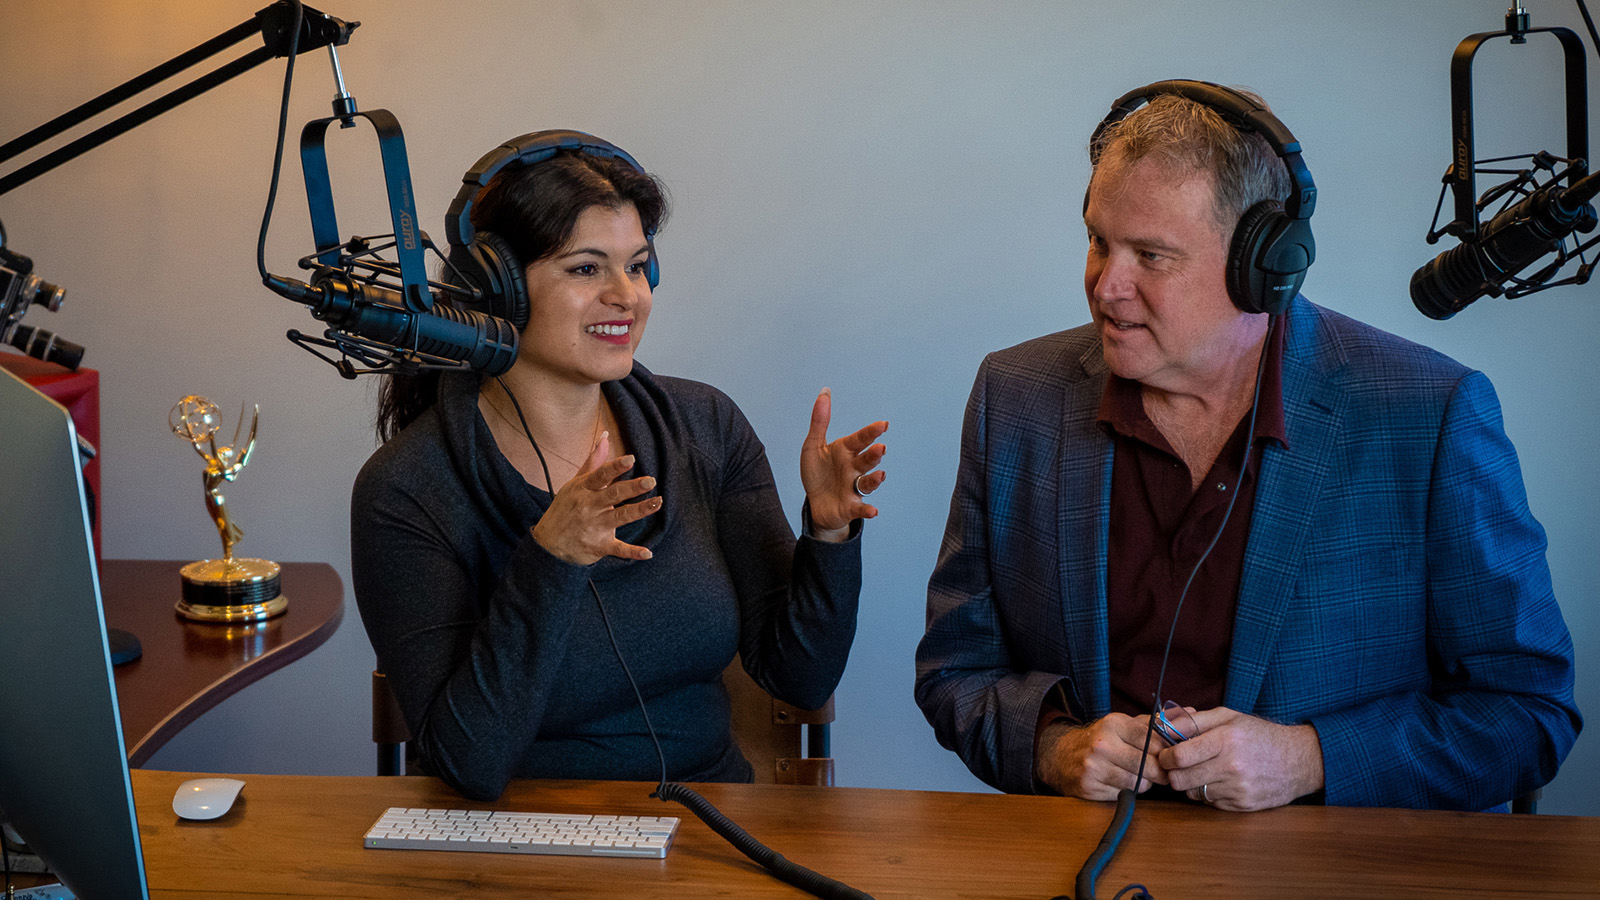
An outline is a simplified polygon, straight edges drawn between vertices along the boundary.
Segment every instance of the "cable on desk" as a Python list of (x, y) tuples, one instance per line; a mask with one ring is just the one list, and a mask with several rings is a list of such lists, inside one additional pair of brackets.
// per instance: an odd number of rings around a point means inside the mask
[[(1118, 792), (1116, 806), (1111, 822), (1094, 851), (1090, 855), (1076, 876), (1075, 891), (1079, 898), (1093, 898), (1096, 881), (1117, 850), (1130, 824), (1135, 804), (1135, 792), (1129, 788)], [(1126, 888), (1115, 896), (1121, 899)], [(1148, 896), (1141, 886), (1141, 895)]]
[(661, 781), (651, 796), (665, 801), (678, 803), (693, 813), (704, 823), (749, 858), (774, 874), (777, 878), (824, 900), (874, 900), (870, 895), (794, 862), (766, 846), (718, 810), (710, 802), (686, 785), (667, 782), (667, 770), (663, 751), (650, 720), (642, 694), (623, 656), (610, 623), (603, 600), (591, 579), (588, 584), (595, 598), (613, 650), (635, 695), (661, 764)]
[(781, 880), (816, 896), (833, 900), (872, 900), (870, 895), (794, 862), (766, 846), (724, 815), (702, 796), (683, 784), (673, 783), (660, 786), (653, 796), (685, 806), (713, 830), (749, 858), (769, 870)]

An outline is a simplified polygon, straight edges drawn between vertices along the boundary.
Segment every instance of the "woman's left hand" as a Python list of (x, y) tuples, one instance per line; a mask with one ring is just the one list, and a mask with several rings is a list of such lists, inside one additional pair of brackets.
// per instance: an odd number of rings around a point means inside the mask
[(864, 495), (872, 493), (885, 481), (886, 473), (875, 470), (886, 452), (886, 446), (873, 442), (887, 431), (887, 421), (874, 422), (847, 436), (828, 442), (826, 436), (831, 416), (831, 390), (824, 388), (814, 404), (809, 431), (803, 443), (800, 460), (801, 476), (806, 493), (814, 535), (820, 539), (837, 542), (847, 538), (851, 521), (860, 518), (874, 518), (878, 513), (877, 507), (865, 502)]

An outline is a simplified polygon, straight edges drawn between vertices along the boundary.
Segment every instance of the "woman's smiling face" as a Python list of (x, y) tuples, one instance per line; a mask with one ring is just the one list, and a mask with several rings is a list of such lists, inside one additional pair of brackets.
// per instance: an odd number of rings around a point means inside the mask
[(526, 266), (526, 280), (530, 306), (529, 322), (521, 337), (518, 362), (534, 367), (548, 376), (574, 383), (595, 384), (628, 376), (651, 309), (652, 293), (646, 274), (650, 250), (637, 209), (629, 202), (618, 207), (590, 206), (580, 214), (569, 242), (557, 252)]

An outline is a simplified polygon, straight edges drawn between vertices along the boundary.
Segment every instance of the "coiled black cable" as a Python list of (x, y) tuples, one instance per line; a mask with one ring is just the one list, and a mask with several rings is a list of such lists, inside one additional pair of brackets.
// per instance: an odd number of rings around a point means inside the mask
[(676, 802), (686, 807), (710, 828), (749, 858), (770, 871), (779, 879), (818, 897), (834, 900), (872, 900), (871, 895), (794, 862), (766, 846), (718, 810), (709, 801), (687, 786), (677, 783), (667, 783), (660, 786), (652, 795), (666, 801)]
[(642, 694), (620, 650), (601, 596), (591, 579), (589, 586), (595, 599), (614, 652), (635, 695), (661, 764), (661, 780), (651, 796), (667, 802), (675, 802), (685, 807), (716, 833), (753, 861), (770, 871), (779, 879), (825, 900), (873, 900), (870, 895), (794, 862), (766, 846), (718, 810), (708, 800), (686, 785), (668, 782), (664, 753), (649, 717)]
[(1135, 806), (1135, 792), (1129, 788), (1118, 791), (1115, 811), (1111, 821), (1096, 848), (1086, 860), (1076, 877), (1074, 889), (1077, 897), (1093, 899), (1095, 891), (1095, 884), (1104, 868), (1109, 864), (1129, 828)]

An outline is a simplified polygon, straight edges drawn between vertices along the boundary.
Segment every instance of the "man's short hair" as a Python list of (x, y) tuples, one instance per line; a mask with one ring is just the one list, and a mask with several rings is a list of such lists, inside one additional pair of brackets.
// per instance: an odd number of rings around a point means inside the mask
[[(1246, 210), (1264, 200), (1286, 201), (1293, 186), (1287, 169), (1267, 139), (1258, 133), (1239, 131), (1209, 106), (1174, 94), (1160, 94), (1130, 114), (1105, 128), (1089, 148), (1091, 162), (1096, 172), (1108, 152), (1119, 162), (1130, 164), (1153, 156), (1177, 172), (1209, 173), (1214, 180), (1214, 216), (1226, 235), (1231, 233)], [(1264, 102), (1252, 92), (1239, 91), (1264, 106)]]

